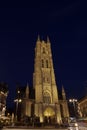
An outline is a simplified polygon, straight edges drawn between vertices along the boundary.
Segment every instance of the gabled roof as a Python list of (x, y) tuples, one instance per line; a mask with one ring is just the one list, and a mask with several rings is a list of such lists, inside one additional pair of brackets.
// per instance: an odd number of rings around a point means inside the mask
[(79, 103), (83, 102), (87, 100), (87, 96), (84, 96), (78, 100)]

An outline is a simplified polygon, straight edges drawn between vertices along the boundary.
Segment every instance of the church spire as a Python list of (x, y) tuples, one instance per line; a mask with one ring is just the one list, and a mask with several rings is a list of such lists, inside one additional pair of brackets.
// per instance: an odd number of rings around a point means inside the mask
[(66, 100), (66, 96), (65, 91), (63, 85), (62, 86), (62, 94), (63, 100)]
[(40, 41), (40, 36), (38, 35), (37, 41), (41, 42)]
[(49, 37), (47, 35), (47, 43), (50, 43)]
[(27, 82), (26, 91), (26, 97), (28, 100), (29, 96), (29, 86)]

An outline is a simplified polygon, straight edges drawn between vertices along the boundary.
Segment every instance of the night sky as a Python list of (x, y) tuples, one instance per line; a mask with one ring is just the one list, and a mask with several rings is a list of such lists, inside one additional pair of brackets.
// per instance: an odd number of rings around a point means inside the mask
[(13, 103), (12, 103), (15, 96), (15, 93), (16, 83), (20, 83), (22, 85), (26, 85), (28, 81), (30, 87), (32, 87), (33, 76), (34, 64), (34, 50), (36, 43), (37, 38), (39, 33), (41, 40), (46, 40), (48, 35), (49, 36), (51, 43), (53, 58), (55, 73), (57, 85), (60, 89), (61, 87), (62, 83), (64, 87), (68, 98), (79, 98), (87, 94), (87, 28), (86, 19), (84, 18), (85, 6), (82, 12), (81, 11), (81, 5), (79, 0), (51, 0), (53, 1), (43, 0), (31, 1), (27, 2), (21, 3), (5, 3), (5, 5), (0, 7), (0, 82), (3, 82), (2, 81), (7, 83), (9, 88), (9, 93), (7, 101), (8, 106), (10, 107)]

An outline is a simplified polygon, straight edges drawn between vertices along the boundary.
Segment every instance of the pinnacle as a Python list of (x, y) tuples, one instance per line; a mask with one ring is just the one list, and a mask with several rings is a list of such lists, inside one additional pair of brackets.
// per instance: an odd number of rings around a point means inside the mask
[(40, 41), (40, 36), (38, 35), (37, 41)]
[(50, 43), (49, 37), (47, 35), (47, 43)]

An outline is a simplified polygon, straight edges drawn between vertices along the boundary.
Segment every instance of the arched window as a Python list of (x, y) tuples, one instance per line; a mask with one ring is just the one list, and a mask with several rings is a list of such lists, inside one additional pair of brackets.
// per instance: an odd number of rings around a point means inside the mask
[(47, 83), (51, 82), (50, 81), (50, 78), (48, 76), (47, 78)]
[(47, 92), (45, 92), (43, 96), (43, 102), (46, 103), (50, 104), (51, 102), (51, 98), (49, 93)]
[(45, 53), (45, 48), (43, 46), (43, 53)]

